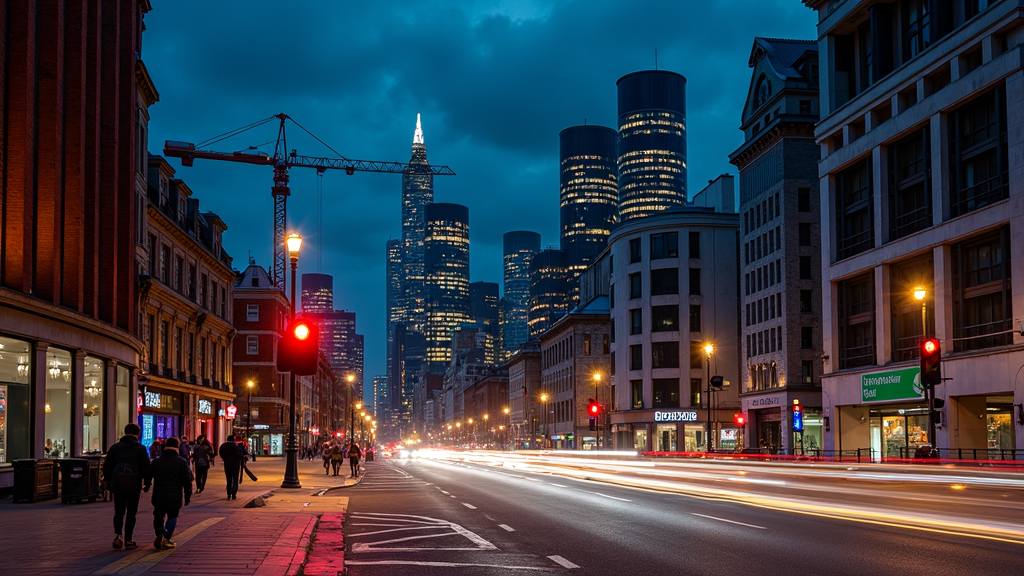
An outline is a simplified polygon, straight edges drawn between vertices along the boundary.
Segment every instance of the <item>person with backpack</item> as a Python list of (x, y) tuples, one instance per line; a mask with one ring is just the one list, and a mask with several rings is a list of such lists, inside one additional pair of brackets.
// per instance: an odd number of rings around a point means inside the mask
[(338, 476), (340, 467), (344, 456), (344, 451), (340, 443), (336, 442), (331, 450), (331, 464), (333, 471), (333, 476)]
[(115, 537), (113, 541), (113, 549), (133, 549), (138, 547), (132, 538), (144, 479), (149, 472), (150, 462), (146, 448), (139, 442), (141, 430), (138, 424), (130, 423), (124, 426), (124, 436), (107, 451), (103, 467), (103, 473), (107, 489), (113, 494), (114, 504), (114, 521)]
[(213, 463), (214, 454), (212, 446), (204, 434), (197, 439), (197, 445), (192, 454), (192, 460), (194, 465), (195, 471), (196, 493), (201, 493), (204, 491), (208, 476), (209, 470)]
[(182, 505), (188, 506), (192, 495), (191, 474), (187, 462), (179, 454), (179, 440), (172, 436), (166, 439), (160, 457), (153, 461), (149, 469), (144, 490), (148, 491), (151, 484), (153, 488), (152, 501), (154, 509), (154, 527), (156, 535), (153, 546), (159, 550), (175, 549), (176, 544), (171, 540)]
[(222, 462), (226, 478), (227, 488), (227, 495), (229, 500), (236, 499), (239, 483), (239, 477), (241, 473), (241, 467), (244, 457), (241, 449), (235, 440), (234, 435), (229, 435), (224, 443), (219, 447), (218, 452)]
[(362, 454), (358, 445), (353, 441), (349, 447), (348, 452), (349, 462), (350, 460), (351, 477), (359, 477), (359, 461)]

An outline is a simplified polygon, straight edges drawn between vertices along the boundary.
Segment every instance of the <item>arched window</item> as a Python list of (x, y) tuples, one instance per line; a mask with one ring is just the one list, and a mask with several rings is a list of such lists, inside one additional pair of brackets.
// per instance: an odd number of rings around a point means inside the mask
[(758, 108), (759, 108), (768, 102), (772, 94), (772, 88), (771, 83), (765, 75), (762, 75), (758, 82), (758, 85), (756, 91), (756, 103)]

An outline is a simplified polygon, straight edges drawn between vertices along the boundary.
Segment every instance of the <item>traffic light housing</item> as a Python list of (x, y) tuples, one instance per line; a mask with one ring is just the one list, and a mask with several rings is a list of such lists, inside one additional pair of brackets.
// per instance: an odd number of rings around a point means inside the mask
[(941, 384), (941, 353), (939, 340), (935, 338), (929, 338), (922, 341), (920, 350), (921, 354), (920, 367), (920, 379), (922, 387), (929, 388)]
[(746, 424), (746, 418), (745, 414), (741, 413), (736, 413), (734, 416), (734, 424), (739, 427), (744, 427)]
[(588, 414), (592, 417), (596, 417), (600, 415), (601, 411), (601, 405), (597, 401), (593, 399), (589, 399), (588, 404)]
[(277, 371), (282, 372), (291, 372), (297, 375), (312, 375), (316, 373), (318, 365), (319, 347), (319, 330), (315, 323), (300, 318), (292, 321), (279, 342), (277, 354)]

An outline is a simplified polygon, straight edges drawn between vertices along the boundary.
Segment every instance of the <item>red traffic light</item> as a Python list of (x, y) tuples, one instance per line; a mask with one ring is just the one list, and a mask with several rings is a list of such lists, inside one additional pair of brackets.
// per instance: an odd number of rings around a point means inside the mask
[(745, 415), (741, 413), (734, 414), (734, 421), (735, 425), (740, 426), (745, 426), (746, 423), (746, 419)]
[(296, 339), (300, 341), (304, 341), (310, 336), (311, 332), (309, 325), (302, 321), (299, 321), (294, 325), (293, 330), (293, 334)]
[(941, 354), (940, 341), (935, 338), (928, 338), (923, 341), (921, 345), (920, 379), (923, 386), (927, 388), (935, 386), (941, 383)]
[(598, 416), (601, 411), (601, 407), (599, 403), (590, 398), (588, 406), (588, 414), (591, 416)]
[(923, 351), (927, 354), (931, 354), (940, 348), (937, 340), (933, 339), (929, 339), (924, 342), (923, 347)]
[(277, 358), (277, 371), (282, 372), (292, 372), (298, 375), (312, 375), (317, 373), (319, 349), (319, 335), (317, 325), (307, 320), (299, 318), (292, 321), (278, 343)]

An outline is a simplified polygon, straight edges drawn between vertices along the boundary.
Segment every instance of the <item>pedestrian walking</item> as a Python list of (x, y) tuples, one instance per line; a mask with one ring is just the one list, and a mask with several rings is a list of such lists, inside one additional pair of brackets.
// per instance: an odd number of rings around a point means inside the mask
[(149, 447), (149, 455), (150, 459), (154, 459), (160, 456), (162, 438), (156, 438)]
[(138, 547), (133, 539), (133, 535), (144, 479), (149, 472), (150, 462), (147, 451), (139, 442), (140, 428), (136, 423), (129, 423), (124, 428), (124, 436), (108, 449), (104, 462), (103, 473), (107, 489), (113, 494), (114, 504), (114, 523), (115, 537), (113, 541), (113, 549), (133, 549)]
[(192, 486), (188, 463), (179, 455), (179, 440), (172, 436), (166, 440), (160, 457), (153, 461), (147, 474), (145, 490), (149, 490), (152, 482), (152, 503), (154, 507), (154, 527), (156, 536), (154, 547), (160, 550), (174, 549), (177, 545), (171, 539), (174, 532), (181, 507), (189, 505), (192, 493)]
[(332, 442), (325, 442), (321, 450), (321, 455), (323, 462), (323, 467), (325, 471), (325, 475), (330, 475), (330, 467), (332, 448)]
[(244, 455), (233, 435), (229, 435), (226, 441), (218, 448), (218, 454), (222, 460), (222, 464), (227, 482), (227, 499), (231, 500), (236, 498), (239, 485), (239, 478), (241, 471), (241, 466), (244, 459)]
[(350, 464), (351, 474), (352, 477), (358, 477), (359, 473), (359, 462), (361, 455), (361, 451), (358, 445), (354, 442), (352, 442), (348, 450), (348, 455)]
[(201, 493), (204, 491), (208, 476), (209, 470), (213, 463), (214, 452), (211, 444), (204, 434), (197, 439), (197, 445), (192, 454), (192, 460), (194, 465), (196, 486), (197, 493)]
[(192, 453), (192, 447), (189, 443), (187, 436), (182, 435), (180, 439), (179, 448), (179, 455), (186, 460), (191, 472), (192, 465), (192, 461), (191, 457)]
[(333, 472), (333, 476), (338, 476), (340, 467), (344, 456), (344, 451), (340, 443), (335, 443), (331, 450), (331, 464)]
[[(255, 454), (251, 453), (248, 443), (244, 440), (241, 439), (237, 441), (237, 445), (243, 456), (242, 463), (242, 468), (244, 468), (246, 462), (251, 458), (255, 463)], [(238, 479), (238, 485), (242, 484), (244, 480), (244, 476), (240, 473)]]

